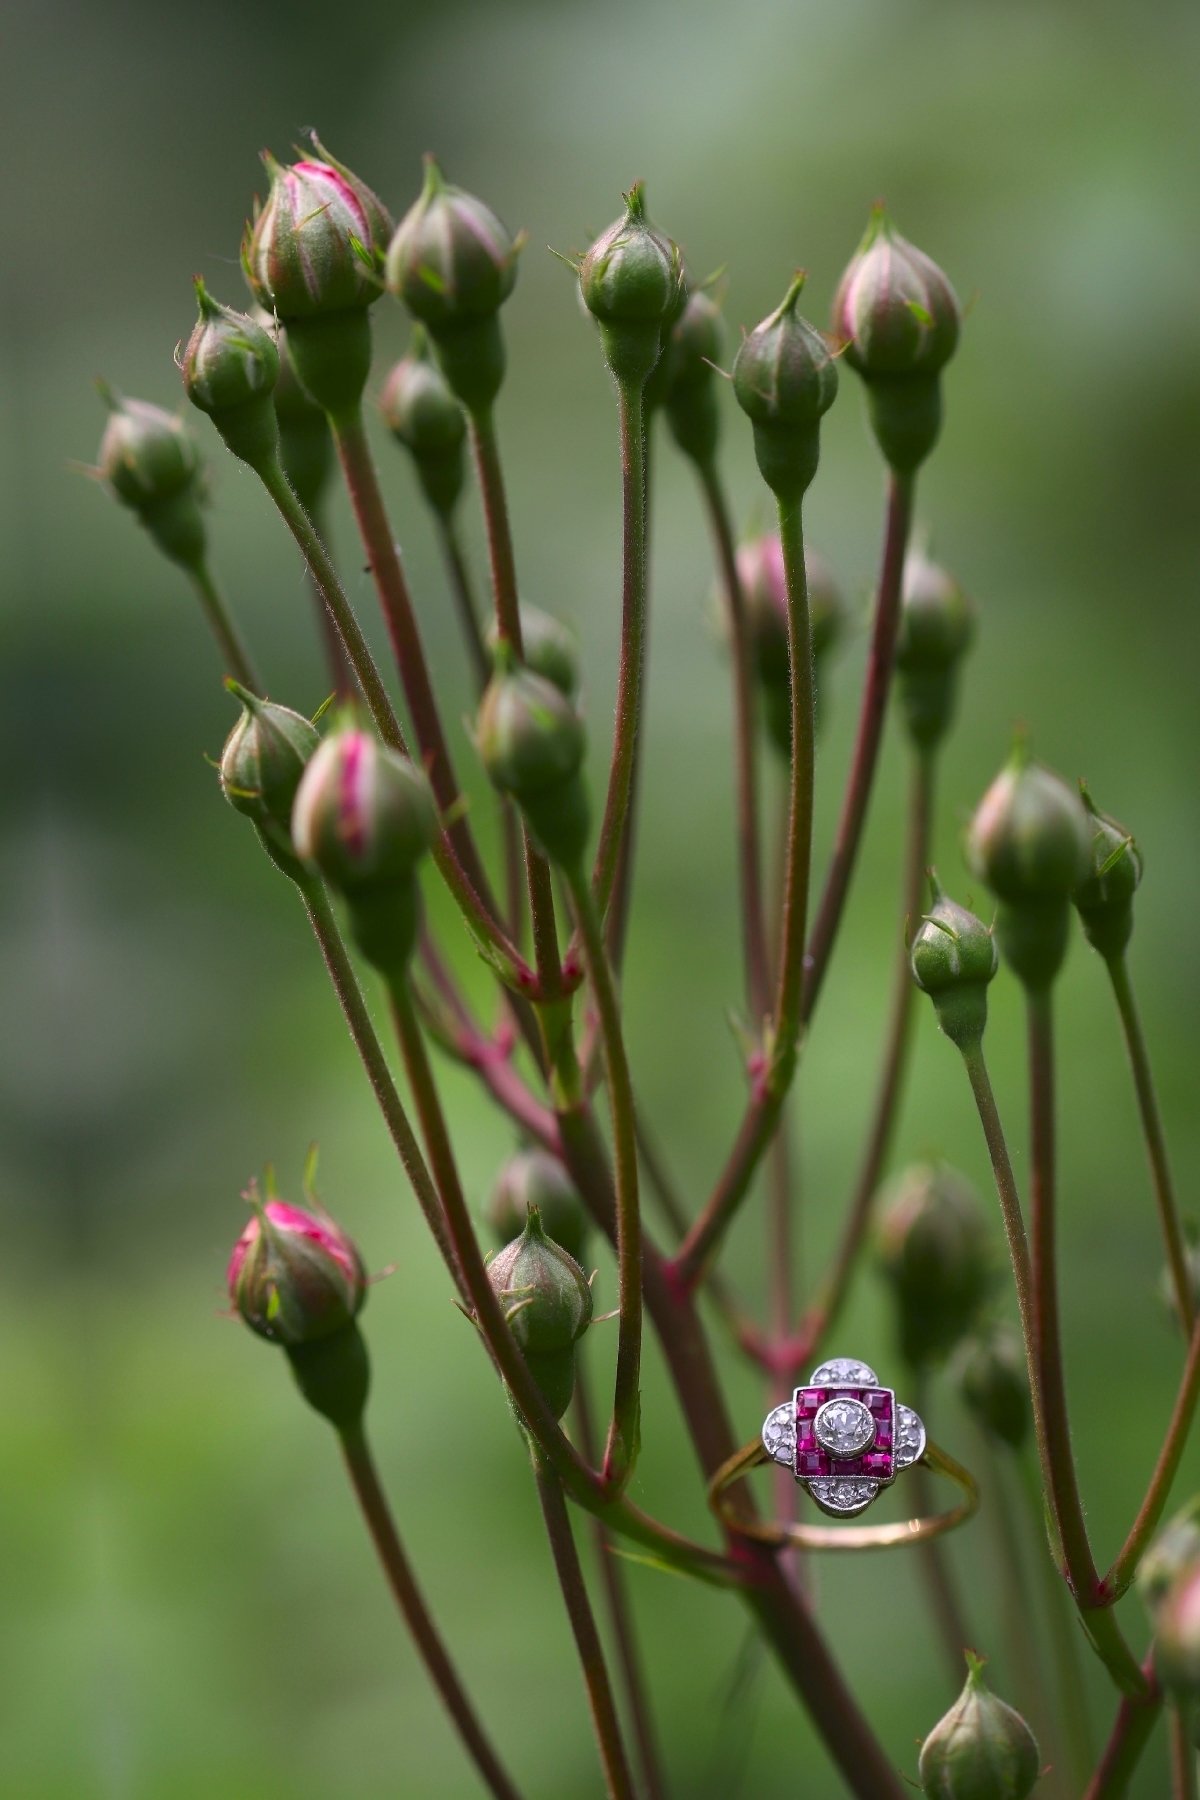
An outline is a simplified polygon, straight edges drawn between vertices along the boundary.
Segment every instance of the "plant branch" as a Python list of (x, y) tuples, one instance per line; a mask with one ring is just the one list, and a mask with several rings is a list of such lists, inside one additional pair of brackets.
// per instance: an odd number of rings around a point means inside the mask
[(380, 1483), (362, 1424), (338, 1434), (346, 1466), (391, 1591), (432, 1681), (456, 1729), (490, 1793), (498, 1800), (519, 1800), (518, 1792), (506, 1773), (480, 1723), (433, 1620), (407, 1558)]
[(1166, 1141), (1147, 1049), (1125, 953), (1121, 952), (1106, 963), (1123, 1030), (1168, 1261), (1175, 1301), (1185, 1334), (1191, 1334), (1196, 1323), (1196, 1302), (1188, 1263), (1187, 1250), (1169, 1163)]
[(225, 673), (232, 676), (251, 693), (262, 696), (263, 690), (253, 664), (229, 607), (207, 562), (202, 560), (189, 566), (187, 572), (198, 598), (207, 623), (225, 665)]
[(811, 1017), (831, 957), (863, 831), (880, 748), (894, 663), (905, 558), (911, 529), (915, 488), (915, 474), (889, 474), (884, 538), (872, 641), (851, 770), (835, 835), (832, 856), (808, 946), (803, 1013), (805, 1023)]
[(605, 1661), (559, 1480), (535, 1451), (533, 1458), (536, 1485), (556, 1570), (579, 1657), (609, 1800), (636, 1800)]
[(1124, 1800), (1131, 1777), (1151, 1735), (1162, 1707), (1162, 1697), (1157, 1687), (1152, 1653), (1142, 1665), (1143, 1689), (1139, 1694), (1125, 1694), (1120, 1703), (1111, 1733), (1098, 1765), (1084, 1794), (1083, 1800)]
[(1102, 1598), (1109, 1604), (1115, 1602), (1127, 1588), (1162, 1515), (1186, 1445), (1200, 1390), (1200, 1325), (1199, 1321), (1193, 1328), (1187, 1360), (1166, 1436), (1139, 1511), (1122, 1548), (1101, 1585)]

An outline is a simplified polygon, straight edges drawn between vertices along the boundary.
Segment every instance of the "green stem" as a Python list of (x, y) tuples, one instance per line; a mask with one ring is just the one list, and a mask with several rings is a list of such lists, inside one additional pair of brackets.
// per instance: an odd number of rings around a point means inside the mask
[(1051, 1659), (1058, 1676), (1060, 1708), (1076, 1792), (1082, 1790), (1094, 1755), (1087, 1694), (1080, 1658), (1080, 1635), (1075, 1609), (1051, 1557), (1043, 1553), (1046, 1535), (1046, 1504), (1036, 1464), (1027, 1457), (1018, 1453), (1013, 1458), (1018, 1489), (1035, 1551), (1034, 1562), (1042, 1594), (1042, 1608), (1049, 1638)]
[[(524, 656), (514, 552), (503, 473), (491, 409), (470, 414), (469, 425), (486, 525), (497, 631), (501, 641), (510, 644), (518, 659)], [(541, 997), (552, 1002), (563, 994), (563, 981), (555, 915), (553, 890), (549, 866), (526, 830), (524, 836), (526, 871), (535, 959)]]
[(1110, 1605), (1124, 1592), (1135, 1575), (1140, 1560), (1161, 1518), (1186, 1445), (1200, 1390), (1200, 1322), (1193, 1329), (1187, 1360), (1166, 1436), (1142, 1504), (1123, 1546), (1102, 1584), (1103, 1595)]
[(787, 589), (789, 666), (791, 673), (791, 763), (780, 955), (774, 1011), (767, 1044), (738, 1136), (712, 1195), (682, 1244), (673, 1262), (674, 1277), (690, 1287), (697, 1284), (727, 1227), (749, 1191), (750, 1182), (774, 1130), (795, 1070), (805, 979), (805, 939), (811, 858), (814, 776), (815, 697), (800, 499), (780, 499), (777, 507)]
[[(620, 1559), (613, 1553), (612, 1540), (601, 1519), (593, 1520), (596, 1557), (617, 1653), (617, 1662), (627, 1713), (632, 1725), (645, 1800), (667, 1800), (667, 1790), (649, 1702), (649, 1692)], [(582, 1365), (577, 1371), (573, 1405), (581, 1452), (589, 1466), (596, 1466), (598, 1452), (585, 1371)]]
[(920, 913), (924, 872), (929, 859), (935, 763), (933, 752), (918, 750), (913, 759), (909, 794), (907, 844), (902, 891), (902, 929), (888, 1030), (870, 1126), (852, 1197), (833, 1264), (797, 1332), (792, 1354), (796, 1367), (805, 1364), (840, 1315), (856, 1267), (897, 1118), (908, 1059), (915, 995), (909, 960), (909, 935)]
[(380, 1561), (394, 1597), (428, 1673), (469, 1755), (473, 1760), (488, 1790), (499, 1800), (519, 1800), (519, 1794), (504, 1769), (480, 1723), (430, 1613), (407, 1558), (379, 1480), (362, 1424), (339, 1434), (346, 1466)]
[[(356, 679), (340, 631), (326, 604), (321, 588), (310, 567), (306, 567), (306, 575), (311, 594), (319, 632), (324, 649), (327, 669), (338, 701), (347, 704), (353, 703), (356, 691)], [(328, 533), (322, 516), (314, 510), (311, 516), (314, 530), (322, 542), (327, 541)]]
[(579, 1658), (609, 1800), (637, 1800), (622, 1739), (604, 1656), (573, 1537), (561, 1485), (553, 1472), (536, 1453), (533, 1459), (537, 1489), (556, 1570)]
[(1177, 1706), (1172, 1708), (1169, 1718), (1169, 1732), (1172, 1782), (1172, 1800), (1198, 1800), (1197, 1765), (1197, 1754), (1183, 1710)]
[(627, 826), (636, 759), (641, 715), (645, 638), (646, 584), (646, 451), (643, 394), (639, 385), (618, 383), (623, 508), (622, 613), (615, 728), (607, 793), (592, 877), (592, 888), (601, 917), (606, 913), (613, 891), (621, 841)]
[(207, 562), (202, 560), (187, 568), (187, 572), (200, 602), (207, 623), (224, 661), (226, 674), (231, 675), (252, 694), (262, 695), (264, 691), (227, 603)]
[(1111, 1733), (1098, 1765), (1083, 1796), (1083, 1800), (1124, 1800), (1130, 1780), (1158, 1719), (1163, 1699), (1156, 1687), (1152, 1654), (1142, 1666), (1143, 1688), (1138, 1694), (1125, 1694), (1120, 1703)]
[(1134, 1083), (1140, 1117), (1178, 1313), (1186, 1334), (1191, 1334), (1196, 1322), (1196, 1304), (1188, 1263), (1187, 1250), (1169, 1164), (1167, 1148), (1149, 1057), (1126, 958), (1123, 952), (1106, 962), (1121, 1022)]
[(642, 1259), (635, 1102), (624, 1043), (617, 993), (607, 955), (598, 908), (582, 868), (567, 875), (568, 888), (582, 938), (589, 977), (598, 1010), (612, 1117), (615, 1160), (616, 1234), (619, 1292), (619, 1331), (612, 1417), (603, 1465), (604, 1478), (618, 1492), (628, 1480), (636, 1463), (640, 1429), (640, 1375), (642, 1332)]
[(491, 665), (480, 624), (460, 534), (454, 514), (439, 510), (434, 513), (438, 534), (460, 625), (463, 641), (478, 692), (482, 693), (491, 676)]
[(880, 748), (894, 664), (904, 566), (912, 522), (916, 474), (892, 472), (889, 477), (884, 540), (872, 641), (850, 775), (836, 831), (832, 855), (808, 947), (803, 1013), (805, 1022), (811, 1017), (831, 957), (863, 831)]
[[(256, 472), (295, 539), (333, 619), (382, 741), (402, 754), (409, 754), (407, 741), (368, 646), (325, 547), (288, 482), (280, 463), (258, 465)], [(477, 942), (488, 955), (498, 961), (507, 978), (528, 990), (534, 985), (534, 976), (496, 920), (482, 892), (478, 891), (459, 860), (452, 836), (444, 830), (432, 849), (436, 863)]]
[(743, 950), (750, 1017), (755, 1024), (763, 1020), (769, 1003), (770, 971), (763, 897), (758, 796), (757, 720), (745, 608), (728, 501), (713, 459), (696, 467), (713, 538), (728, 618), (733, 696), (736, 781), (738, 866), (741, 896)]
[[(948, 1558), (944, 1541), (936, 1539), (919, 1545), (930, 1611), (946, 1658), (952, 1690), (956, 1690), (961, 1682), (964, 1652), (977, 1640), (966, 1622), (962, 1600)], [(909, 1472), (914, 1514), (924, 1517), (935, 1509), (926, 1472), (920, 1464), (915, 1464)], [(927, 1416), (928, 1384), (923, 1370), (910, 1368), (910, 1390), (913, 1394), (915, 1408), (920, 1416)]]

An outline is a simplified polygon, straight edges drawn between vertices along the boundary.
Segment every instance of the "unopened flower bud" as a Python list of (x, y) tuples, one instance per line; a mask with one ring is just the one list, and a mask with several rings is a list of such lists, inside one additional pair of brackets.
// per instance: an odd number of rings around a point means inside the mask
[(1157, 1603), (1154, 1616), (1156, 1629), (1155, 1666), (1161, 1682), (1179, 1696), (1200, 1699), (1200, 1558), (1185, 1563)]
[(191, 570), (203, 562), (206, 538), (202, 509), (205, 487), (201, 456), (181, 419), (148, 402), (126, 399), (102, 384), (99, 392), (110, 414), (101, 442), (96, 472), (120, 501), (133, 510), (165, 555)]
[(1195, 1499), (1161, 1529), (1139, 1562), (1136, 1579), (1137, 1590), (1153, 1621), (1162, 1602), (1175, 1584), (1190, 1571), (1200, 1569), (1200, 1501)]
[[(745, 542), (738, 548), (737, 561), (751, 651), (762, 698), (766, 727), (776, 748), (786, 762), (790, 757), (791, 724), (786, 581), (781, 543), (777, 531)], [(845, 603), (827, 562), (806, 543), (804, 550), (818, 723), (821, 718), (822, 676), (829, 652), (841, 636), (845, 625)]]
[(833, 332), (843, 345), (846, 359), (866, 381), (873, 428), (887, 463), (896, 471), (914, 470), (932, 450), (941, 426), (940, 372), (957, 346), (961, 320), (957, 299), (947, 278), (931, 259), (894, 231), (881, 206), (874, 211), (864, 240), (845, 271), (833, 305)]
[(580, 292), (585, 305), (597, 321), (605, 357), (617, 381), (641, 389), (660, 359), (666, 335), (686, 303), (686, 286), (680, 247), (650, 224), (646, 211), (643, 183), (635, 183), (626, 196), (626, 212), (596, 239), (584, 256), (579, 269)]
[(1122, 954), (1133, 930), (1133, 899), (1143, 872), (1143, 860), (1132, 836), (1116, 820), (1098, 810), (1086, 788), (1080, 788), (1091, 834), (1090, 871), (1074, 890), (1073, 898), (1086, 938), (1107, 961)]
[(289, 330), (289, 346), (297, 373), (308, 394), (332, 417), (358, 407), (370, 368), (370, 331), (365, 309), (382, 294), (381, 267), (392, 223), (381, 201), (359, 178), (330, 155), (314, 136), (315, 157), (284, 167), (267, 154), (263, 155), (272, 182), (267, 201), (247, 229), (242, 258), (247, 281), (258, 303), (278, 317)]
[(990, 887), (1000, 903), (996, 928), (1002, 951), (1019, 978), (1031, 989), (1047, 987), (1057, 973), (1066, 950), (1071, 895), (1091, 870), (1091, 834), (1087, 813), (1076, 791), (1050, 770), (1029, 760), (1025, 745), (1018, 743), (1008, 764), (983, 796), (968, 829), (965, 848), (968, 865)]
[(229, 803), (282, 845), (289, 848), (293, 804), (304, 770), (320, 742), (316, 729), (301, 713), (259, 698), (237, 686), (232, 687), (243, 705), (242, 715), (230, 733), (221, 756), (219, 774), (223, 794)]
[(838, 369), (822, 336), (800, 316), (796, 307), (805, 277), (795, 279), (780, 307), (744, 338), (732, 370), (736, 400), (753, 422), (756, 455), (763, 478), (781, 500), (800, 499), (815, 476), (819, 457), (819, 420), (837, 396)]
[(390, 432), (411, 454), (425, 497), (435, 512), (446, 518), (452, 513), (462, 491), (465, 472), (466, 422), (461, 408), (432, 357), (424, 329), (415, 326), (407, 355), (392, 368), (380, 396), (380, 412)]
[(241, 1317), (258, 1335), (291, 1348), (330, 1335), (353, 1322), (365, 1302), (367, 1290), (366, 1271), (353, 1241), (326, 1215), (271, 1198), (259, 1207), (235, 1245), (227, 1269), (228, 1294)]
[(490, 1283), (509, 1309), (512, 1333), (523, 1350), (539, 1354), (571, 1348), (592, 1321), (591, 1289), (578, 1261), (548, 1235), (536, 1206), (530, 1206), (520, 1235), (495, 1254), (488, 1267)]
[(272, 335), (254, 320), (214, 301), (198, 277), (195, 286), (200, 315), (182, 356), (183, 387), (193, 405), (210, 416), (231, 452), (255, 468), (274, 461), (278, 453), (278, 426), (272, 394), (279, 376), (279, 353)]
[(896, 653), (899, 692), (910, 737), (923, 750), (938, 744), (952, 721), (957, 694), (958, 667), (974, 636), (974, 612), (968, 597), (953, 577), (918, 551), (910, 552), (905, 562)]
[(916, 1367), (944, 1357), (973, 1325), (993, 1275), (992, 1247), (983, 1210), (975, 1192), (966, 1179), (944, 1164), (921, 1164), (905, 1170), (891, 1186), (880, 1217), (877, 1240), (880, 1267), (896, 1304), (902, 1353)]
[(541, 848), (549, 859), (570, 869), (579, 863), (588, 838), (589, 806), (582, 774), (585, 746), (583, 727), (573, 704), (555, 685), (521, 666), (506, 666), (508, 658), (501, 658), (482, 699), (475, 730), (479, 753), (492, 783), (516, 801)]
[(960, 1698), (931, 1731), (921, 1748), (918, 1771), (922, 1790), (929, 1800), (1026, 1800), (1040, 1775), (1040, 1754), (1036, 1740), (1020, 1714), (993, 1694), (982, 1679), (983, 1662), (967, 1651), (968, 1677)]
[(987, 1020), (987, 986), (997, 973), (999, 958), (992, 933), (975, 914), (948, 898), (931, 872), (932, 903), (912, 941), (910, 961), (915, 983), (933, 999), (940, 1029), (962, 1050), (979, 1040)]
[[(555, 617), (526, 603), (520, 603), (520, 619), (524, 666), (553, 685), (569, 700), (574, 700), (579, 690), (580, 678), (578, 646), (573, 633)], [(493, 620), (488, 629), (487, 640), (491, 653), (495, 658), (500, 639), (497, 623)]]
[(589, 1224), (583, 1203), (566, 1169), (558, 1158), (541, 1149), (528, 1149), (511, 1156), (499, 1173), (487, 1204), (488, 1221), (499, 1243), (508, 1244), (524, 1232), (531, 1207), (537, 1210), (545, 1233), (579, 1263), (582, 1259)]
[(689, 294), (683, 312), (669, 332), (660, 362), (646, 389), (647, 405), (652, 401), (651, 387), (658, 388), (661, 378), (661, 397), (672, 433), (680, 450), (702, 469), (712, 463), (720, 435), (719, 373), (724, 337), (720, 308), (710, 294), (699, 288)]
[(427, 156), (423, 191), (395, 231), (386, 256), (386, 286), (428, 330), (435, 341), (444, 374), (453, 392), (470, 411), (490, 407), (503, 381), (505, 361), (498, 320), (499, 310), (514, 288), (519, 244), (482, 200), (445, 182), (433, 157)]
[(414, 949), (421, 915), (417, 865), (437, 836), (439, 818), (427, 778), (409, 759), (379, 744), (370, 733), (353, 728), (333, 732), (313, 755), (296, 794), (291, 821), (293, 843), (298, 857), (315, 865), (326, 880), (346, 898), (353, 935), (367, 961), (390, 978), (402, 978)]
[(1014, 1449), (1019, 1448), (1027, 1439), (1031, 1416), (1027, 1370), (1019, 1339), (1009, 1327), (996, 1326), (968, 1341), (959, 1367), (960, 1388), (966, 1405), (985, 1431)]

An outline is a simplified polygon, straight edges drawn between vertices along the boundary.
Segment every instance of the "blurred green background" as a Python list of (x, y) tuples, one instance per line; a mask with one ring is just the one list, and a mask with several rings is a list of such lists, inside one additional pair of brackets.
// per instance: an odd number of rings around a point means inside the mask
[[(532, 1800), (600, 1792), (576, 1669), (521, 1450), (472, 1334), (454, 1310), (349, 1048), (297, 906), (218, 795), (210, 768), (232, 714), (184, 582), (76, 466), (93, 458), (102, 423), (91, 377), (172, 406), (194, 272), (239, 304), (238, 240), (268, 144), (279, 154), (310, 124), (400, 212), (415, 194), (423, 149), (532, 236), (506, 322), (512, 373), (500, 406), (524, 591), (579, 630), (596, 767), (605, 759), (614, 675), (619, 523), (613, 405), (592, 330), (547, 245), (581, 248), (636, 176), (698, 273), (727, 264), (730, 325), (753, 324), (803, 263), (817, 320), (877, 194), (974, 302), (919, 511), (981, 609), (981, 632), (940, 794), (938, 860), (962, 893), (958, 829), (1023, 717), (1040, 752), (1136, 829), (1147, 859), (1134, 955), (1182, 1191), (1190, 1205), (1200, 1148), (1195, 1089), (1197, 658), (1196, 7), (939, 4), (908, 0), (637, 0), (623, 4), (211, 4), (197, 10), (19, 1), (6, 15), (0, 534), (3, 540), (3, 981), (0, 1323), (0, 1793), (77, 1800), (464, 1796), (477, 1790), (382, 1590), (326, 1431), (296, 1403), (280, 1359), (221, 1318), (223, 1259), (244, 1218), (238, 1190), (268, 1160), (295, 1196), (307, 1143), (320, 1140), (322, 1192), (377, 1268), (395, 1264), (366, 1317), (377, 1374), (371, 1420), (406, 1538), (483, 1712)], [(646, 804), (627, 992), (631, 1059), (645, 1108), (696, 1204), (722, 1156), (742, 1095), (725, 1010), (739, 1001), (725, 669), (713, 636), (708, 542), (690, 478), (665, 442), (657, 470)], [(1079, 1459), (1100, 1557), (1124, 1534), (1169, 1407), (1180, 1350), (1155, 1292), (1160, 1256), (1125, 1071), (1099, 963), (1076, 945), (1062, 984), (1064, 1311)], [(743, 1615), (733, 1602), (640, 1569), (629, 1575), (675, 1795), (837, 1798), (841, 1785), (773, 1669), (744, 1673)], [(842, 944), (802, 1073), (805, 1259), (819, 1270), (859, 1151), (891, 973), (904, 757), (893, 738)], [(952, 1698), (910, 1557), (883, 1564), (822, 1566), (819, 1601), (831, 1640), (899, 1767)], [(311, 710), (325, 693), (299, 562), (254, 485), (196, 421), (215, 464), (214, 556), (275, 695)], [(811, 535), (863, 605), (877, 552), (881, 473), (848, 375), (808, 510)], [(982, 1147), (954, 1055), (924, 1012), (899, 1154), (944, 1150), (988, 1189)], [(443, 578), (407, 470), (384, 445), (384, 469), (450, 723), (469, 701)], [(637, 1499), (687, 1530), (709, 1529), (656, 1351), (651, 1351)], [(952, 1544), (979, 1642), (1010, 1695), (987, 1512)], [(479, 1203), (511, 1137), (460, 1076), (444, 1074), (471, 1199)], [(820, 759), (823, 847), (845, 766), (864, 652), (861, 632), (836, 669)], [(1025, 1166), (1019, 1006), (998, 980), (989, 1047), (1021, 1174)], [(834, 1348), (889, 1366), (891, 1331), (877, 1279), (864, 1276)], [(745, 432), (730, 406), (725, 462), (743, 523), (767, 516)], [(761, 1226), (748, 1208), (728, 1255), (747, 1292), (761, 1285)], [(971, 1460), (970, 1430), (947, 1384), (930, 1403), (936, 1436)], [(759, 1379), (731, 1366), (730, 1399), (747, 1436), (764, 1411)], [(335, 545), (365, 619), (372, 605), (343, 513)], [(404, 341), (389, 301), (376, 309), (380, 372)], [(1149, 1800), (1167, 1781), (1156, 1749), (1132, 1791)], [(1090, 1677), (1094, 1730), (1107, 1733), (1113, 1702)], [(597, 1329), (590, 1360), (607, 1371), (616, 1328)], [(599, 1299), (612, 1303), (613, 1269), (600, 1255)]]

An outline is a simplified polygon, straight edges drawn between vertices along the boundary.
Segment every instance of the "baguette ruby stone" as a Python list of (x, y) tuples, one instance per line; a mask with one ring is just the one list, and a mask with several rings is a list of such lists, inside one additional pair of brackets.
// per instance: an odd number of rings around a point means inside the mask
[[(794, 1470), (797, 1479), (840, 1477), (877, 1480), (881, 1483), (891, 1482), (895, 1473), (895, 1391), (879, 1387), (840, 1386), (798, 1387), (794, 1394), (796, 1413), (796, 1448)], [(815, 1436), (814, 1424), (818, 1411), (831, 1399), (856, 1400), (869, 1411), (875, 1426), (874, 1442), (868, 1452), (849, 1458), (836, 1458)]]

